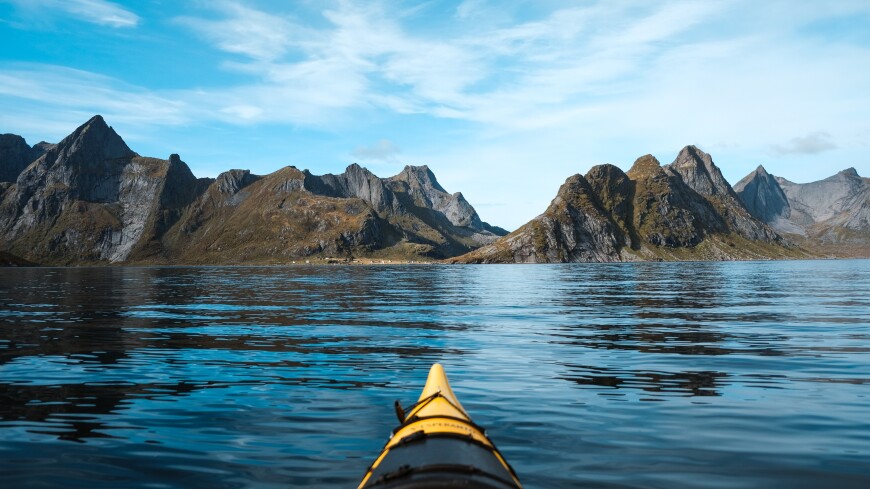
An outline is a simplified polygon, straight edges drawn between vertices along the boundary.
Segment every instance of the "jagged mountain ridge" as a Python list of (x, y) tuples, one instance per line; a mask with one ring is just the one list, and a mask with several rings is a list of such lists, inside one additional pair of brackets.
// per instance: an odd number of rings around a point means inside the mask
[(705, 259), (750, 259), (799, 256), (803, 255), (768, 226), (750, 215), (709, 155), (693, 146), (686, 146), (671, 164), (663, 166), (650, 154), (638, 158), (627, 173), (610, 164), (595, 166), (584, 176), (578, 174), (568, 178), (545, 212), (509, 235), (468, 254), (452, 259), (453, 263), (534, 263), (610, 261)]
[(168, 160), (141, 157), (130, 149), (111, 127), (107, 126), (101, 117), (96, 116), (48, 150), (19, 174), (16, 183), (6, 191), (0, 204), (0, 228), (3, 238), (2, 246), (14, 254), (35, 262), (66, 264), (125, 261), (143, 243), (154, 240), (179, 208), (187, 204), (188, 189), (196, 187), (196, 180), (185, 164), (175, 154)]
[(745, 177), (734, 187), (748, 210), (760, 220), (769, 224), (778, 231), (798, 236), (806, 246), (817, 247), (824, 253), (837, 253), (840, 246), (853, 247), (845, 254), (870, 257), (870, 179), (861, 177), (854, 168), (849, 168), (823, 180), (802, 184), (792, 182), (781, 177), (771, 175), (760, 165), (756, 170)]
[(340, 174), (315, 175), (289, 166), (263, 177), (244, 170), (231, 170), (214, 179), (197, 179), (176, 154), (165, 160), (139, 156), (97, 115), (56, 145), (41, 143), (31, 147), (17, 135), (0, 135), (0, 169), (12, 175), (0, 187), (0, 251), (16, 259), (53, 264), (118, 263), (281, 263), (306, 256), (393, 253), (405, 256), (450, 257), (489, 244), (455, 262), (534, 262), (760, 258), (806, 256), (775, 232), (794, 233), (821, 242), (857, 244), (866, 256), (870, 215), (868, 181), (851, 168), (820, 182), (799, 185), (766, 173), (761, 167), (732, 188), (708, 155), (693, 145), (682, 149), (673, 163), (663, 166), (650, 155), (639, 158), (627, 173), (612, 165), (599, 165), (567, 180), (546, 212), (499, 241), (506, 231), (483, 222), (461, 193), (446, 193), (429, 168), (409, 166), (392, 178), (380, 178), (355, 163)]
[[(231, 170), (214, 179), (197, 179), (177, 154), (165, 160), (135, 154), (100, 116), (95, 116), (57, 144), (44, 146), (46, 151), (17, 175), (14, 184), (6, 183), (0, 190), (0, 249), (33, 262), (52, 264), (120, 263), (272, 263), (313, 255), (346, 255), (390, 250), (401, 255), (442, 258), (464, 253), (507, 233), (483, 222), (461, 194), (447, 194), (428, 168), (408, 166), (397, 176), (383, 180), (355, 163), (340, 175), (315, 175), (290, 166), (261, 177), (244, 170)], [(24, 151), (23, 140), (15, 143), (17, 154)]]

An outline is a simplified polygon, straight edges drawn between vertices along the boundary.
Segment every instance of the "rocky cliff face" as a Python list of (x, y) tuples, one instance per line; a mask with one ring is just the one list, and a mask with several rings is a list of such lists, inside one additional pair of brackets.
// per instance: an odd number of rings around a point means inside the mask
[(1, 246), (14, 254), (37, 262), (62, 264), (73, 263), (116, 262), (127, 260), (135, 248), (152, 239), (154, 234), (171, 224), (173, 211), (185, 204), (187, 190), (195, 180), (187, 167), (175, 156), (169, 160), (142, 158), (132, 151), (101, 117), (96, 116), (42, 155), (19, 175), (16, 184), (7, 190), (0, 205)]
[(266, 176), (252, 175), (248, 170), (231, 170), (214, 179), (197, 179), (177, 154), (166, 160), (141, 157), (132, 151), (100, 116), (95, 116), (58, 144), (31, 148), (19, 137), (6, 138), (6, 153), (0, 153), (2, 168), (18, 168), (31, 155), (39, 153), (35, 161), (15, 175), (15, 182), (0, 183), (0, 250), (30, 261), (49, 264), (71, 264), (132, 262), (161, 263), (280, 263), (312, 255), (347, 256), (358, 253), (443, 258), (469, 251), (506, 233), (483, 222), (460, 194), (447, 194), (427, 167), (407, 167), (397, 176), (384, 180), (355, 164), (339, 175), (313, 175), (290, 166)]
[(507, 231), (482, 221), (475, 210), (460, 192), (450, 194), (439, 184), (433, 172), (425, 166), (407, 166), (397, 175), (386, 180), (388, 187), (392, 190), (407, 212), (416, 215), (422, 219), (427, 220), (420, 212), (429, 209), (434, 210), (439, 217), (443, 216), (447, 222), (440, 220), (430, 224), (440, 228), (451, 226), (461, 230), (464, 238), (477, 246), (492, 242), (499, 237), (506, 235)]
[[(453, 226), (466, 227), (482, 233), (489, 232), (491, 237), (496, 229), (481, 221), (476, 212), (460, 193), (448, 194), (438, 182), (435, 176), (427, 166), (406, 166), (400, 174), (388, 179), (388, 184), (393, 191), (407, 195), (407, 201), (420, 208), (431, 208), (443, 214)], [(496, 230), (494, 234), (507, 234)]]
[(753, 218), (741, 204), (735, 192), (723, 177), (710, 156), (691, 145), (683, 149), (673, 163), (663, 167), (651, 154), (639, 158), (627, 173), (612, 165), (600, 165), (592, 168), (585, 176), (575, 175), (567, 180), (545, 213), (504, 238), (451, 261), (456, 263), (557, 262), (642, 260), (720, 259), (745, 259), (796, 256), (802, 252), (791, 246), (766, 225)]
[(830, 221), (845, 225), (850, 224), (853, 229), (860, 229), (864, 227), (864, 222), (860, 217), (863, 208), (867, 205), (870, 188), (866, 179), (861, 178), (853, 167), (820, 181), (804, 184), (797, 184), (782, 178), (776, 179), (788, 199), (791, 211), (788, 217), (793, 222), (806, 227)]
[(775, 177), (760, 168), (744, 178), (735, 187), (740, 198), (755, 216), (781, 232), (794, 234), (803, 238), (802, 244), (811, 247), (817, 247), (825, 253), (865, 256), (870, 255), (870, 180), (861, 177), (853, 167), (823, 180), (804, 184), (797, 184), (780, 177)]
[(736, 192), (746, 208), (753, 216), (763, 222), (774, 223), (783, 217), (787, 218), (790, 213), (789, 201), (776, 179), (765, 170), (763, 166), (759, 166), (756, 170), (739, 181), (734, 187)]
[[(219, 261), (221, 256), (233, 256), (243, 261), (278, 262), (314, 255), (337, 257), (386, 254), (408, 258), (423, 256), (442, 258), (462, 254), (498, 237), (497, 230), (480, 221), (473, 208), (463, 209), (465, 221), (451, 221), (450, 195), (441, 188), (431, 171), (424, 167), (406, 167), (399, 176), (381, 179), (360, 165), (352, 164), (341, 174), (316, 175), (289, 166), (267, 176), (255, 176), (246, 171), (234, 170), (221, 174), (188, 209), (163, 241), (171, 262), (204, 263)], [(402, 175), (428, 173), (412, 187)]]
[(592, 186), (582, 175), (577, 174), (567, 179), (545, 212), (509, 235), (466, 255), (453, 259), (453, 263), (547, 263), (570, 262), (607, 262), (619, 260), (619, 248), (623, 239), (620, 231), (606, 211)]
[(666, 171), (678, 174), (686, 185), (714, 207), (714, 214), (722, 218), (726, 229), (752, 241), (764, 241), (777, 242), (782, 239), (772, 229), (753, 217), (744, 206), (735, 191), (725, 179), (718, 167), (714, 164), (711, 156), (694, 146), (689, 145), (681, 151), (674, 162), (665, 167)]
[(473, 248), (493, 241), (507, 232), (482, 221), (474, 209), (459, 192), (450, 194), (439, 184), (433, 172), (426, 166), (407, 166), (396, 176), (382, 179), (356, 164), (352, 164), (340, 175), (329, 174), (318, 176), (305, 172), (303, 189), (318, 195), (340, 198), (358, 198), (370, 204), (381, 217), (400, 216), (404, 219), (417, 221), (411, 228), (424, 227), (443, 232), (466, 243), (458, 245)]
[(14, 183), (21, 172), (30, 164), (47, 151), (52, 145), (42, 142), (30, 147), (22, 137), (14, 134), (0, 134), (0, 182), (5, 182)]
[(311, 176), (290, 166), (268, 175), (256, 176), (241, 170), (232, 170), (224, 173), (208, 185), (196, 201), (187, 207), (176, 225), (167, 232), (162, 240), (165, 260), (175, 263), (285, 263), (291, 260), (319, 254), (343, 258), (349, 255), (374, 251), (390, 245), (383, 238), (381, 227), (385, 225), (371, 206), (361, 199), (317, 195), (305, 189), (305, 180)]

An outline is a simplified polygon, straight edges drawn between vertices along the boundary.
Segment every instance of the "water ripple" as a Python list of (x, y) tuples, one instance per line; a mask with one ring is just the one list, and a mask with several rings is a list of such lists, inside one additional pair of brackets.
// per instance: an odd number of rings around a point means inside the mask
[(870, 423), (867, 410), (870, 400), (870, 261), (820, 261), (814, 262), (593, 264), (564, 266), (451, 266), (0, 269), (0, 471), (9, 487), (162, 488), (354, 487), (393, 427), (392, 400), (413, 401), (432, 362), (443, 362), (464, 405), (490, 432), (529, 489), (588, 487), (870, 487)]

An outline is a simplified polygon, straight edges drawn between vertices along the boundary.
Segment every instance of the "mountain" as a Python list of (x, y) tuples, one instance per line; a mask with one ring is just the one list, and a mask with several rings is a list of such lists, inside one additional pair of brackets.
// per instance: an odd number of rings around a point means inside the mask
[(686, 146), (671, 164), (663, 166), (650, 154), (638, 158), (627, 173), (610, 164), (593, 167), (585, 176), (575, 175), (566, 180), (545, 212), (509, 235), (470, 253), (450, 260), (454, 263), (543, 263), (566, 262), (699, 259), (710, 260), (772, 258), (806, 256), (767, 226), (750, 215), (709, 155), (693, 146)]
[(157, 238), (190, 199), (188, 194), (197, 181), (185, 164), (175, 155), (168, 160), (141, 157), (132, 151), (100, 116), (95, 116), (56, 145), (52, 146), (19, 175), (15, 184), (7, 189), (0, 204), (0, 229), (3, 237), (0, 246), (15, 255), (40, 263), (70, 264), (126, 261), (139, 246)]
[(539, 263), (581, 261), (595, 261), (606, 262), (619, 260), (620, 233), (609, 214), (605, 212), (590, 183), (579, 174), (568, 178), (558, 191), (557, 195), (545, 212), (512, 233), (475, 251), (451, 260), (455, 263)]
[(870, 179), (862, 178), (853, 167), (828, 178), (811, 183), (799, 184), (769, 174), (760, 166), (756, 171), (743, 178), (735, 187), (740, 198), (748, 210), (760, 220), (769, 224), (775, 229), (783, 233), (789, 233), (804, 246), (815, 249), (821, 253), (846, 256), (870, 256)]
[(777, 223), (790, 213), (788, 198), (775, 178), (766, 171), (763, 166), (759, 166), (756, 170), (739, 181), (734, 188), (745, 207), (752, 215), (761, 221), (771, 224), (774, 228), (789, 232), (793, 232), (784, 225)]
[(32, 147), (28, 145), (24, 139), (20, 136), (12, 134), (0, 134), (0, 183), (6, 182), (14, 183), (21, 172), (31, 163), (41, 156), (51, 145), (45, 142), (38, 143)]
[(12, 137), (0, 162), (1, 168), (18, 168), (31, 154), (42, 153), (0, 188), (0, 251), (27, 261), (48, 264), (131, 263), (284, 263), (295, 258), (358, 255), (410, 258), (443, 258), (465, 253), (502, 236), (507, 232), (484, 223), (460, 193), (448, 194), (427, 167), (408, 166), (398, 175), (383, 180), (355, 163), (340, 175), (316, 175), (289, 166), (262, 177), (245, 170), (229, 170), (215, 179), (197, 179), (177, 154), (165, 160), (137, 155), (100, 116), (95, 116), (57, 144), (29, 148), (22, 138)]
[(723, 219), (725, 229), (751, 241), (780, 242), (781, 238), (772, 229), (753, 217), (748, 211), (731, 185), (726, 181), (718, 167), (714, 164), (711, 156), (694, 146), (690, 145), (681, 150), (674, 162), (664, 168), (668, 171), (678, 174), (684, 183), (712, 205), (716, 214)]

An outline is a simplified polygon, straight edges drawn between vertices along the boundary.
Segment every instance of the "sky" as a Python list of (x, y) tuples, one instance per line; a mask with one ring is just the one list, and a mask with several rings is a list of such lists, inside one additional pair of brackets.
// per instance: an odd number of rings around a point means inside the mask
[(512, 230), (544, 211), (565, 179), (604, 162), (628, 170), (636, 158), (649, 153), (668, 164), (689, 143), (709, 152), (732, 185), (761, 164), (771, 173), (799, 183), (818, 180), (850, 167), (870, 177), (870, 2), (797, 0), (622, 1), (480, 0), (451, 1), (209, 0), (196, 1), (0, 0), (0, 133), (22, 134), (31, 145), (42, 140), (57, 142), (95, 114), (102, 114), (135, 152), (160, 158), (177, 152), (198, 177), (212, 177), (234, 167), (265, 175), (290, 164), (317, 173), (339, 173), (355, 161), (382, 177), (398, 174), (405, 165), (428, 165), (449, 192), (461, 191), (484, 221)]

